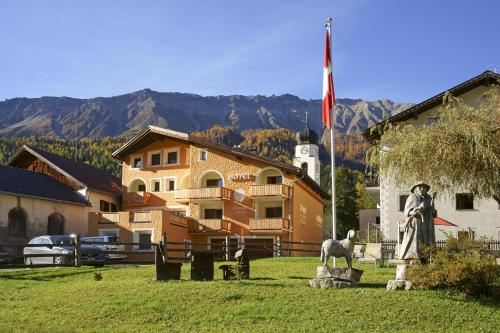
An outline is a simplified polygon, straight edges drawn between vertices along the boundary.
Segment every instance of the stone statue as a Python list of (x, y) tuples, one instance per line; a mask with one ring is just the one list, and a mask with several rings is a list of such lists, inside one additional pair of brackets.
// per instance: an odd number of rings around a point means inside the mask
[(353, 240), (355, 236), (355, 230), (349, 230), (347, 234), (347, 238), (341, 241), (330, 239), (326, 240), (322, 243), (321, 250), (321, 259), (323, 266), (327, 266), (328, 260), (331, 256), (337, 257), (345, 257), (347, 262), (348, 268), (352, 268), (352, 254), (354, 246)]
[(434, 207), (435, 191), (432, 198), (428, 193), (430, 186), (420, 181), (411, 187), (411, 193), (407, 199), (404, 210), (405, 218), (405, 229), (400, 252), (401, 259), (408, 259), (419, 258), (424, 263), (428, 260), (423, 256), (422, 251), (423, 246), (429, 246), (434, 245), (435, 241), (434, 218), (436, 214)]

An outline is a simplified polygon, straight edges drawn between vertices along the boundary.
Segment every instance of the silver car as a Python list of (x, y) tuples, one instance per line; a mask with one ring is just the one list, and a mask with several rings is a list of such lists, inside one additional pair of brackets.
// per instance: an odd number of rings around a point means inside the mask
[[(57, 235), (53, 236), (40, 236), (33, 239), (28, 243), (31, 244), (42, 245), (38, 247), (25, 247), (23, 251), (24, 255), (35, 254), (62, 254), (62, 255), (74, 253), (75, 238), (70, 236), (62, 235)], [(25, 257), (24, 261), (25, 265), (40, 264), (56, 264), (56, 265), (73, 263), (74, 258), (63, 256), (57, 256), (51, 257), (47, 257)]]
[[(113, 253), (113, 251), (125, 251), (125, 246), (121, 245), (111, 244), (114, 243), (120, 243), (122, 242), (121, 238), (117, 236), (112, 236), (107, 235), (103, 236), (81, 237), (82, 245), (82, 251), (85, 247), (89, 249), (86, 251), (89, 256), (88, 260), (92, 260), (92, 255), (95, 251), (93, 250), (101, 251), (102, 255), (96, 257), (95, 259), (100, 259), (104, 260), (109, 259), (123, 259), (127, 258), (127, 254)], [(84, 256), (82, 254), (82, 259)]]

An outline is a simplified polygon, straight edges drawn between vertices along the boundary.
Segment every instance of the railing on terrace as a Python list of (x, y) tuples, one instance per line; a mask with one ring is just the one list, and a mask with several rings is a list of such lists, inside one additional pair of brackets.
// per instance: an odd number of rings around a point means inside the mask
[(179, 189), (175, 190), (175, 199), (181, 200), (190, 199), (229, 199), (231, 193), (229, 189), (222, 187), (203, 187), (201, 188), (197, 188)]
[(120, 221), (120, 214), (117, 212), (113, 213), (103, 213), (99, 214), (99, 218), (98, 223), (119, 223)]
[(260, 231), (275, 230), (287, 230), (288, 228), (288, 220), (283, 218), (252, 218), (254, 219), (250, 219), (250, 227), (251, 231), (257, 231), (262, 230)]
[(136, 223), (147, 222), (151, 222), (152, 220), (152, 213), (150, 212), (135, 212), (134, 214), (133, 212), (132, 222)]
[(148, 204), (150, 199), (150, 193), (148, 192), (128, 192), (123, 194), (122, 199), (125, 204), (132, 205), (141, 205)]
[(189, 221), (188, 226), (188, 231), (192, 233), (214, 232), (221, 232), (230, 231), (230, 222), (226, 220), (222, 219), (202, 219), (194, 220), (194, 219)]
[(264, 185), (251, 185), (251, 190), (250, 194), (252, 197), (256, 197), (277, 196), (290, 197), (290, 188), (288, 185), (282, 184), (266, 184)]

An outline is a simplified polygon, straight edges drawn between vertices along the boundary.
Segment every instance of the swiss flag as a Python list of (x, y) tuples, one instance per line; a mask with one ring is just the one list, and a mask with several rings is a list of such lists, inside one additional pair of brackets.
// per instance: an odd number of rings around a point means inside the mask
[(335, 96), (334, 92), (331, 61), (330, 50), (330, 29), (327, 29), (326, 33), (325, 54), (324, 63), (323, 86), (322, 118), (322, 122), (327, 128), (332, 129), (332, 119), (331, 121), (332, 110), (335, 100)]

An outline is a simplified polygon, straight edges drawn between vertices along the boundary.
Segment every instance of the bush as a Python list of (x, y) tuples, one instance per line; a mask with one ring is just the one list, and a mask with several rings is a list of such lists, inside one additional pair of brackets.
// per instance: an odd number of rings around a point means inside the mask
[(444, 247), (440, 249), (429, 249), (431, 252), (431, 264), (427, 265), (418, 264), (414, 266), (409, 267), (407, 274), (407, 279), (412, 281), (414, 287), (418, 289), (450, 289), (466, 296), (473, 297), (491, 295), (493, 291), (493, 285), (500, 277), (500, 269), (496, 264), (495, 259), (492, 255), (488, 254), (484, 248), (484, 242), (467, 239), (458, 240), (452, 237), (449, 237)]

